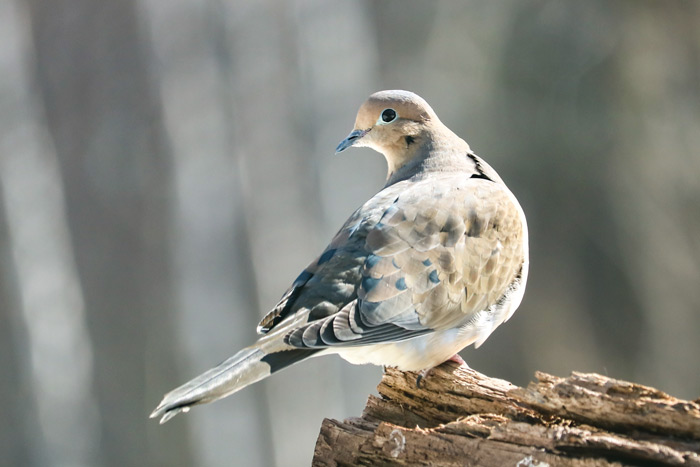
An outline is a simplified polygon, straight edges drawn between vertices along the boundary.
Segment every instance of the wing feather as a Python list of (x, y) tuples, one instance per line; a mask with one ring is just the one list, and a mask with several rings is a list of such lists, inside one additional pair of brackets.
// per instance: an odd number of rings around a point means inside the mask
[(286, 336), (287, 343), (298, 348), (316, 348), (363, 345), (404, 340), (432, 331), (464, 326), (478, 321), (482, 327), (496, 326), (508, 316), (484, 317), (484, 313), (495, 313), (495, 307), (517, 277), (525, 259), (523, 248), (523, 224), (518, 205), (503, 184), (483, 179), (470, 179), (452, 174), (420, 181), (401, 182), (385, 189), (356, 212), (336, 236), (327, 250), (304, 271), (280, 302), (283, 311), (274, 315), (275, 326), (294, 315), (308, 310), (308, 322), (290, 330)]

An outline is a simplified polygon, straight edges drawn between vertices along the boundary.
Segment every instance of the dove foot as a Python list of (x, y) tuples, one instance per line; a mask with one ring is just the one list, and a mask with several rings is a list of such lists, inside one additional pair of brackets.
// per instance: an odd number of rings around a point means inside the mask
[(446, 361), (449, 361), (454, 362), (461, 366), (466, 366), (464, 367), (469, 368), (468, 364), (465, 361), (459, 354), (454, 354), (451, 358)]
[[(421, 384), (424, 378), (428, 376), (432, 371), (436, 367), (433, 367), (428, 369), (422, 370), (418, 375), (416, 379), (416, 387), (421, 389)], [(469, 367), (468, 365), (459, 354), (455, 354), (445, 362), (452, 362), (456, 363), (460, 366), (463, 366), (468, 369)]]

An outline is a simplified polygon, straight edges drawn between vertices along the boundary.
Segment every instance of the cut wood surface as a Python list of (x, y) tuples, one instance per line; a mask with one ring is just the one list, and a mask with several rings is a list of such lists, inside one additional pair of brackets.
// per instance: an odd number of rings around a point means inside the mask
[(379, 397), (370, 396), (362, 416), (341, 421), (325, 419), (314, 452), (313, 466), (395, 465), (467, 466), (546, 466), (677, 465), (700, 466), (700, 401), (681, 400), (652, 388), (599, 375), (574, 372), (566, 379), (539, 372), (535, 374), (537, 381), (523, 389), (506, 381), (488, 377), (473, 370), (447, 363), (435, 369), (417, 385), (417, 374), (388, 368), (378, 388)]

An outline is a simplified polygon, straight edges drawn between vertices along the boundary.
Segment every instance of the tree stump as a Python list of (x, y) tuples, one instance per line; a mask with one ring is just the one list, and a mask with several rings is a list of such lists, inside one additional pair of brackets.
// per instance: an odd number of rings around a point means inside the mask
[(362, 416), (341, 421), (325, 419), (315, 449), (312, 466), (400, 465), (461, 466), (564, 466), (671, 465), (700, 466), (700, 400), (688, 401), (678, 399), (652, 388), (599, 375), (574, 372), (569, 378), (562, 378), (539, 372), (535, 374), (537, 381), (526, 388), (517, 387), (506, 381), (488, 377), (473, 370), (448, 362), (435, 369), (417, 385), (417, 374), (388, 368), (378, 388), (380, 397), (370, 396)]

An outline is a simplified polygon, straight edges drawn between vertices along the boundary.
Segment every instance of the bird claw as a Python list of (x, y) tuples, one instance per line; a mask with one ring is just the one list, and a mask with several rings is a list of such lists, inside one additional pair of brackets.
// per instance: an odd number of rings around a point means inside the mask
[(416, 386), (418, 389), (422, 389), (421, 384), (422, 380), (429, 374), (432, 369), (431, 367), (430, 369), (422, 370), (418, 375), (416, 379)]

